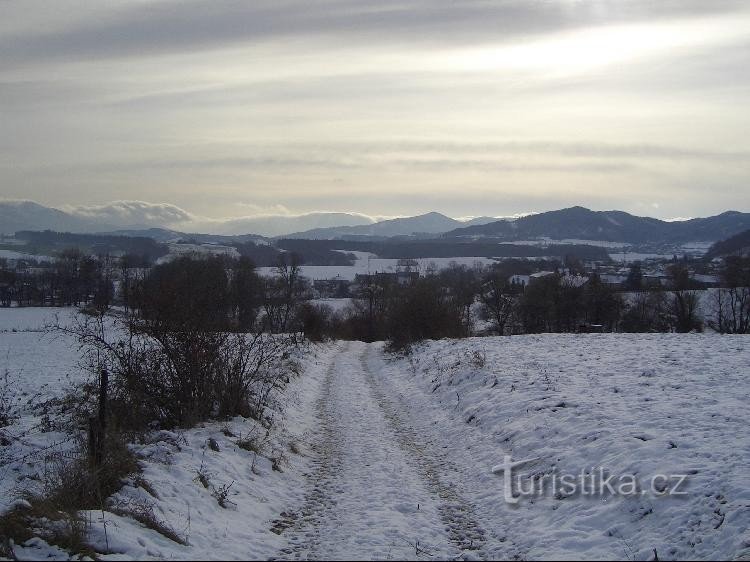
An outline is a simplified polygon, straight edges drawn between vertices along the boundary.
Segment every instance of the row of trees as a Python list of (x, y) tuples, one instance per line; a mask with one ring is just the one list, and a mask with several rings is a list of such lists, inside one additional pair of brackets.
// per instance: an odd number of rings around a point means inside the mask
[(370, 275), (359, 287), (350, 307), (336, 314), (322, 307), (308, 307), (301, 316), (301, 327), (316, 337), (330, 337), (371, 341), (388, 340), (393, 348), (404, 348), (417, 341), (428, 338), (463, 337), (476, 333), (477, 320), (483, 321), (484, 327), (480, 333), (509, 334), (594, 331), (649, 332), (686, 332), (703, 330), (705, 314), (709, 327), (725, 333), (748, 333), (750, 329), (750, 268), (748, 259), (728, 259), (721, 273), (722, 288), (709, 290), (708, 303), (702, 303), (698, 284), (691, 279), (687, 264), (677, 261), (668, 268), (668, 286), (646, 288), (640, 279), (638, 265), (632, 268), (628, 283), (634, 289), (622, 291), (604, 282), (596, 273), (587, 276), (571, 275), (572, 267), (536, 279), (525, 287), (512, 283), (506, 264), (490, 268), (454, 266), (439, 272), (435, 271), (404, 284), (387, 275)]
[(109, 305), (114, 294), (113, 271), (117, 262), (104, 255), (99, 258), (85, 254), (77, 249), (70, 249), (62, 252), (57, 260), (43, 267), (38, 267), (22, 271), (17, 271), (8, 267), (7, 263), (0, 263), (0, 305), (7, 307), (14, 301), (20, 306), (78, 306), (92, 304), (105, 307)]
[[(426, 337), (459, 337), (474, 333), (477, 319), (484, 322), (483, 332), (498, 334), (580, 331), (584, 330), (645, 332), (702, 330), (704, 315), (708, 326), (720, 332), (743, 333), (750, 331), (750, 286), (748, 258), (728, 257), (721, 272), (722, 288), (711, 290), (702, 305), (699, 291), (684, 262), (675, 262), (668, 267), (668, 288), (646, 287), (639, 265), (633, 265), (623, 290), (618, 291), (594, 273), (584, 280), (582, 266), (575, 260), (541, 265), (556, 272), (522, 287), (510, 281), (512, 273), (531, 273), (533, 265), (516, 261), (488, 267), (454, 266), (410, 279), (408, 283), (400, 283), (391, 275), (372, 275), (359, 282), (351, 307), (339, 313), (309, 303), (310, 284), (301, 274), (300, 261), (294, 253), (281, 254), (274, 277), (259, 277), (250, 258), (213, 257), (198, 259), (186, 257), (148, 269), (138, 267), (132, 258), (94, 258), (69, 250), (52, 266), (32, 279), (16, 277), (14, 284), (19, 305), (25, 302), (17, 287), (27, 287), (26, 294), (38, 295), (29, 302), (60, 305), (88, 305), (105, 310), (112, 302), (116, 284), (119, 305), (176, 322), (197, 318), (205, 326), (233, 331), (265, 331), (271, 333), (304, 333), (315, 339), (330, 337), (407, 342)], [(0, 268), (0, 276), (15, 274)], [(11, 299), (2, 296), (6, 307)]]
[(134, 271), (144, 271), (152, 266), (147, 256), (128, 254), (115, 258), (107, 254), (95, 255), (86, 253), (77, 248), (62, 250), (53, 262), (44, 262), (28, 264), (24, 267), (10, 268), (7, 259), (0, 259), (0, 306), (9, 307), (14, 303), (20, 306), (92, 306), (102, 309), (108, 308), (114, 301), (116, 284), (120, 279), (128, 282), (135, 276)]

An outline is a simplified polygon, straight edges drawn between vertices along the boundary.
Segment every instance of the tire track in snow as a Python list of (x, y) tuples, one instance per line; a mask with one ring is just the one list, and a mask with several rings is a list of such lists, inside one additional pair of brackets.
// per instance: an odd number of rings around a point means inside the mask
[(402, 401), (398, 404), (388, 397), (367, 364), (367, 357), (371, 348), (367, 347), (360, 357), (363, 372), (374, 396), (395, 434), (401, 447), (411, 455), (411, 459), (418, 469), (433, 494), (440, 498), (439, 511), (449, 539), (460, 552), (474, 551), (475, 556), (486, 558), (483, 549), (486, 540), (485, 531), (479, 523), (472, 507), (461, 495), (454, 485), (445, 481), (442, 477), (448, 472), (458, 475), (458, 471), (443, 454), (430, 450), (424, 436), (419, 434), (404, 421), (400, 411), (407, 406)]
[(398, 435), (378, 404), (361, 363), (365, 343), (351, 343), (337, 355), (326, 373), (318, 403), (319, 424), (314, 468), (308, 479), (308, 489), (302, 507), (296, 512), (285, 512), (273, 525), (273, 531), (284, 535), (288, 543), (278, 554), (279, 559), (405, 559), (456, 558), (462, 553), (447, 537), (440, 508), (441, 501), (413, 460), (414, 452), (404, 448)]
[[(462, 454), (456, 456), (455, 423), (461, 424), (460, 420), (448, 420), (441, 428), (439, 433), (434, 432), (437, 426), (425, 421), (420, 414), (426, 405), (417, 389), (411, 387), (404, 393), (392, 376), (375, 376), (379, 369), (369, 366), (384, 361), (382, 352), (378, 351), (379, 358), (373, 358), (373, 343), (362, 357), (363, 367), (369, 374), (370, 379), (384, 399), (385, 406), (398, 420), (399, 426), (408, 428), (410, 434), (409, 441), (417, 444), (431, 474), (430, 479), (438, 478), (436, 485), (455, 491), (454, 486), (458, 485), (460, 492), (458, 505), (467, 506), (471, 522), (484, 522), (484, 528), (477, 526), (482, 530), (483, 540), (482, 549), (475, 555), (488, 559), (527, 560), (527, 549), (520, 546), (513, 537), (508, 535), (507, 526), (503, 526), (495, 511), (487, 509), (486, 501), (487, 493), (486, 483), (478, 487), (477, 464)], [(464, 511), (457, 509), (459, 515)], [(497, 501), (503, 501), (499, 496)]]
[[(314, 455), (312, 472), (309, 477), (310, 489), (306, 492), (302, 507), (298, 512), (282, 512), (280, 518), (272, 522), (272, 533), (281, 534), (288, 529), (292, 530), (289, 540), (289, 546), (281, 550), (279, 559), (300, 559), (303, 553), (307, 553), (307, 558), (311, 557), (319, 544), (319, 528), (326, 513), (332, 509), (335, 504), (332, 488), (341, 466), (341, 441), (337, 438), (330, 398), (335, 377), (336, 357), (334, 357), (326, 372), (321, 388), (320, 396), (316, 402), (316, 417), (319, 422), (317, 431), (319, 435), (311, 445)], [(348, 352), (348, 344), (336, 356)]]

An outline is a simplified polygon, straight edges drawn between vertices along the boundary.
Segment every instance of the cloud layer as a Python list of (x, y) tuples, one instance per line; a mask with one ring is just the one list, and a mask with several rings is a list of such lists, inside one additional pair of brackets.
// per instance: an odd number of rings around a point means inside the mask
[[(300, 215), (315, 209), (358, 210), (371, 216), (439, 211), (452, 215), (508, 215), (532, 208), (544, 210), (575, 204), (641, 213), (658, 208), (673, 215), (699, 216), (729, 208), (747, 209), (750, 112), (750, 7), (745, 0), (546, 0), (389, 0), (253, 1), (153, 0), (94, 4), (68, 0), (53, 3), (29, 0), (0, 2), (0, 196), (31, 198), (126, 224), (152, 224), (161, 219), (186, 222), (204, 216)], [(170, 203), (144, 209), (130, 200), (158, 200)]]
[(158, 227), (190, 232), (225, 234), (259, 234), (265, 236), (274, 236), (316, 228), (336, 226), (353, 226), (373, 223), (379, 218), (357, 213), (316, 212), (300, 214), (294, 214), (278, 206), (266, 209), (253, 205), (244, 205), (251, 212), (244, 216), (228, 218), (215, 218), (197, 215), (171, 204), (129, 200), (131, 201), (116, 201), (101, 205), (77, 206), (68, 206), (63, 209), (73, 216), (98, 224), (121, 228), (141, 228)]

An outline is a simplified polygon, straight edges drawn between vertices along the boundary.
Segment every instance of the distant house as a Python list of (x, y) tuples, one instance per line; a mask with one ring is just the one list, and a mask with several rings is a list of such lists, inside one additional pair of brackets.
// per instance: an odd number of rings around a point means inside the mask
[(721, 283), (719, 276), (715, 275), (707, 274), (692, 274), (692, 279), (707, 288), (720, 287)]
[(661, 287), (667, 284), (667, 278), (665, 274), (661, 273), (644, 273), (642, 277), (642, 283), (644, 287), (651, 287), (656, 288)]
[(628, 278), (626, 275), (610, 274), (601, 274), (600, 279), (602, 283), (611, 287), (618, 289), (624, 288)]
[(340, 278), (335, 278), (333, 279), (322, 279), (313, 281), (313, 289), (319, 298), (346, 298), (350, 296), (350, 288), (351, 282), (348, 280)]
[(350, 291), (354, 293), (368, 286), (375, 285), (381, 285), (398, 284), (402, 286), (410, 284), (419, 279), (420, 275), (418, 271), (399, 271), (397, 272), (381, 272), (362, 274), (356, 274), (354, 281), (350, 287)]
[(407, 285), (412, 283), (419, 279), (420, 275), (418, 271), (400, 271), (395, 274), (396, 276), (396, 280), (399, 285)]

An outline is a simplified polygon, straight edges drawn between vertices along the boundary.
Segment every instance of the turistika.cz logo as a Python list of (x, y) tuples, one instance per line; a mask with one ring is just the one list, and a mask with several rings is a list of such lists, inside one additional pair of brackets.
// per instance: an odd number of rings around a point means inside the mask
[(555, 466), (549, 471), (527, 475), (522, 474), (519, 468), (540, 460), (536, 458), (513, 461), (511, 456), (505, 455), (503, 463), (492, 467), (492, 473), (503, 474), (504, 486), (504, 500), (510, 504), (517, 504), (523, 497), (539, 497), (547, 495), (560, 499), (573, 496), (605, 497), (610, 496), (639, 496), (650, 495), (657, 497), (687, 495), (687, 474), (658, 474), (646, 480), (640, 480), (631, 474), (619, 475), (610, 474), (604, 467), (583, 469), (578, 474), (570, 473), (560, 474)]

